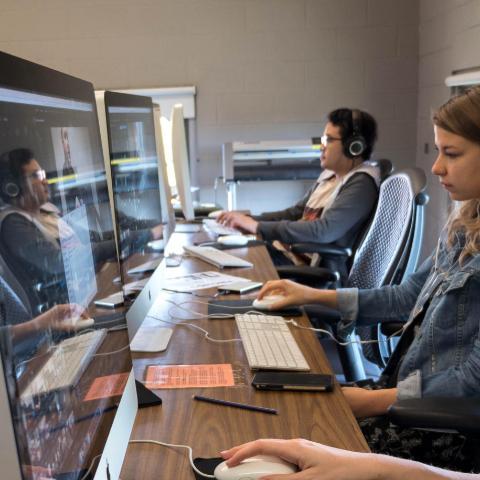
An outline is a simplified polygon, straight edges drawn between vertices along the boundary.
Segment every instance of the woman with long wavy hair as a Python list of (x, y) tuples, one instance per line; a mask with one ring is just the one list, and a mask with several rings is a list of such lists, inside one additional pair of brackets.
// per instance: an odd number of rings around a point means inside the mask
[(273, 309), (295, 304), (320, 303), (339, 310), (341, 314), (338, 332), (350, 332), (356, 325), (369, 325), (400, 320), (405, 323), (400, 341), (378, 384), (372, 389), (345, 387), (343, 391), (353, 411), (358, 418), (366, 418), (359, 423), (373, 451), (420, 460), (466, 471), (471, 468), (471, 453), (469, 440), (457, 435), (427, 433), (392, 427), (384, 415), (390, 405), (398, 399), (440, 396), (465, 397), (480, 395), (480, 124), (480, 86), (452, 98), (434, 113), (433, 120), (436, 147), (439, 153), (431, 169), (454, 201), (459, 202), (455, 207), (433, 253), (416, 272), (399, 285), (367, 290), (350, 289), (318, 290), (283, 280), (268, 282), (260, 292), (259, 297), (275, 292), (283, 295), (283, 299), (272, 305)]

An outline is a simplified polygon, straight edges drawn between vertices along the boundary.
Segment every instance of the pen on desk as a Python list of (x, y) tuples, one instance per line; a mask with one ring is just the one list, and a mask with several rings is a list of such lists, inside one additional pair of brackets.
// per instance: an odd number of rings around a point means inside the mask
[(210, 403), (221, 405), (234, 407), (247, 410), (256, 411), (264, 413), (273, 414), (278, 414), (278, 411), (276, 409), (246, 404), (224, 400), (207, 397), (202, 396), (198, 395), (194, 395), (193, 399)]

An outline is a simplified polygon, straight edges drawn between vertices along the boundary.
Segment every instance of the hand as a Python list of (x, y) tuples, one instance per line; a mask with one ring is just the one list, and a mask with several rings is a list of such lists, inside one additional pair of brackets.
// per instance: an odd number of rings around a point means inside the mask
[(296, 479), (309, 480), (365, 480), (375, 478), (375, 456), (371, 454), (366, 454), (342, 450), (301, 439), (289, 440), (268, 440), (262, 439), (235, 447), (220, 454), (226, 459), (229, 467), (235, 466), (245, 459), (257, 455), (270, 455), (279, 457), (298, 466), (302, 473), (282, 475), (267, 475), (261, 480), (292, 480)]
[(396, 402), (397, 395), (397, 388), (376, 390), (371, 390), (355, 387), (343, 387), (342, 391), (350, 407), (357, 418), (361, 418), (385, 414), (389, 406)]
[(159, 225), (157, 225), (151, 229), (151, 235), (153, 240), (158, 240), (162, 238), (163, 236), (163, 227), (160, 223)]
[(73, 331), (75, 322), (71, 319), (86, 319), (88, 316), (84, 308), (76, 304), (61, 304), (55, 306), (46, 312), (33, 319), (32, 322), (37, 330), (45, 330), (49, 328), (61, 331)]
[(226, 212), (220, 216), (217, 221), (222, 224), (232, 228), (238, 228), (249, 233), (257, 234), (258, 222), (251, 217), (237, 212)]
[[(293, 305), (302, 305), (310, 303), (316, 303), (321, 301), (322, 291), (287, 280), (277, 280), (273, 281), (268, 281), (259, 292), (258, 299), (260, 299), (267, 295), (282, 295), (284, 298), (272, 304), (271, 309), (279, 309)], [(334, 291), (330, 291), (331, 293), (335, 293)]]

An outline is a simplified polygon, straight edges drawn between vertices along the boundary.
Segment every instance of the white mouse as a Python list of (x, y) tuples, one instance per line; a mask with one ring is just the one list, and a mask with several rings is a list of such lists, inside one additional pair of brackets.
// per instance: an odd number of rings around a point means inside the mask
[(208, 218), (215, 219), (219, 217), (224, 211), (225, 210), (214, 210), (208, 214)]
[(218, 237), (217, 242), (218, 243), (223, 245), (232, 246), (243, 246), (247, 244), (249, 240), (250, 239), (246, 236), (240, 235), (226, 235)]
[(297, 472), (297, 468), (292, 464), (286, 462), (280, 458), (266, 455), (262, 455), (246, 459), (237, 466), (230, 468), (227, 466), (225, 461), (221, 463), (214, 469), (214, 475), (217, 480), (256, 480), (268, 474), (287, 474)]
[(269, 310), (271, 305), (284, 298), (282, 295), (268, 295), (260, 299), (256, 299), (252, 302), (252, 306), (257, 309), (264, 310)]

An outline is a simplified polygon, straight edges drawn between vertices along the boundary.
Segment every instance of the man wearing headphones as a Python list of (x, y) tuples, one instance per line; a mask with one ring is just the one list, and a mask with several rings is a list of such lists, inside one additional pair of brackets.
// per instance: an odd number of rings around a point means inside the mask
[[(365, 161), (370, 158), (377, 135), (376, 123), (373, 117), (364, 111), (341, 108), (330, 112), (322, 139), (322, 150), (321, 165), (323, 170), (317, 182), (297, 204), (285, 210), (265, 213), (258, 216), (249, 216), (234, 212), (223, 212), (217, 221), (229, 226), (239, 228), (250, 233), (261, 234), (264, 239), (274, 244), (268, 247), (275, 265), (282, 265), (305, 262), (291, 254), (285, 245), (308, 242), (331, 243), (341, 247), (352, 247), (363, 227), (370, 217), (377, 201), (380, 173), (377, 167)], [(343, 279), (347, 277), (346, 259), (341, 258), (328, 265), (338, 271)]]

